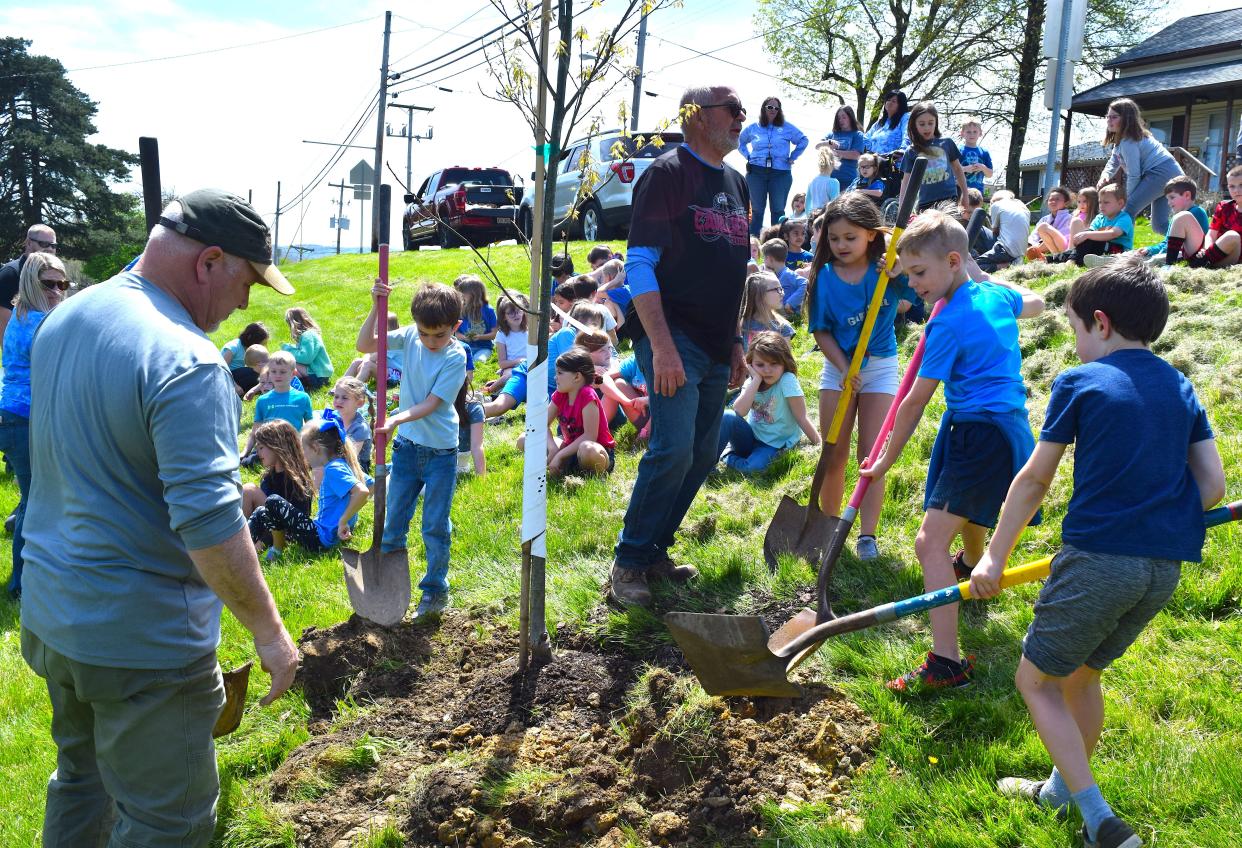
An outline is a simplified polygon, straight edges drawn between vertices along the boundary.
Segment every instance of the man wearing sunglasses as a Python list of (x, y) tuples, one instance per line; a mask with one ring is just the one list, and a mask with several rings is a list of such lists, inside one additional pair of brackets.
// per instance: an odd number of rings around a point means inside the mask
[(35, 224), (28, 229), (22, 255), (0, 267), (0, 348), (2, 348), (4, 332), (12, 315), (12, 302), (17, 295), (21, 270), (28, 256), (34, 253), (43, 252), (55, 253), (58, 247), (55, 233), (51, 227), (41, 224)]
[(626, 273), (633, 297), (624, 326), (635, 343), (636, 358), (650, 390), (651, 440), (639, 467), (611, 570), (611, 599), (625, 606), (650, 605), (649, 579), (684, 581), (696, 575), (694, 567), (674, 565), (668, 554), (682, 519), (718, 457), (717, 442), (726, 388), (744, 374), (739, 315), (749, 256), (748, 216), (749, 192), (744, 177), (722, 161), (737, 146), (746, 112), (733, 88), (720, 86), (688, 89), (681, 100), (684, 143), (659, 157), (640, 177), (634, 189), (632, 223), (628, 242)]

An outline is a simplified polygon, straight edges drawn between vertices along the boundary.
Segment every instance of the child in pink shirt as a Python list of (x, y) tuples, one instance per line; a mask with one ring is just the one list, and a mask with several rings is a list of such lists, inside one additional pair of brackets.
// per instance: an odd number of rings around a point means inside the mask
[(548, 438), (549, 472), (555, 476), (578, 473), (596, 474), (612, 472), (615, 462), (615, 446), (599, 395), (593, 387), (597, 379), (595, 365), (589, 352), (576, 346), (556, 359), (556, 391), (552, 394), (549, 409), (549, 427), (554, 422), (559, 423), (560, 440), (550, 432)]

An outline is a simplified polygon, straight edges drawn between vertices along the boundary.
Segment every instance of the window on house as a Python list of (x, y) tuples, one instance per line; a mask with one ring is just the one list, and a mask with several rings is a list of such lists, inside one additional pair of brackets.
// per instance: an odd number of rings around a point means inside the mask
[(1025, 198), (1036, 197), (1041, 194), (1041, 179), (1042, 171), (1038, 170), (1027, 170), (1022, 172), (1020, 191), (1021, 196)]
[(1174, 119), (1171, 115), (1170, 117), (1154, 120), (1148, 123), (1148, 127), (1154, 138), (1162, 144), (1166, 146), (1176, 146), (1180, 140), (1173, 140), (1173, 127)]

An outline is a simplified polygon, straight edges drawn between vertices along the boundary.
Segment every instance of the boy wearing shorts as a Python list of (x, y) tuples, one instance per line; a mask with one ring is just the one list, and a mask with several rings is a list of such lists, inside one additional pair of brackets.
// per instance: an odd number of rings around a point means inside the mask
[(1236, 165), (1226, 174), (1226, 184), (1231, 199), (1219, 202), (1215, 210), (1201, 251), (1187, 262), (1192, 267), (1226, 267), (1242, 262), (1242, 165)]
[(1202, 512), (1225, 496), (1224, 472), (1207, 418), (1187, 378), (1149, 350), (1165, 326), (1169, 309), (1163, 283), (1140, 257), (1127, 257), (1076, 278), (1064, 306), (1083, 365), (1063, 372), (1055, 380), (1038, 446), (1009, 489), (1003, 515), (988, 550), (971, 577), (971, 593), (983, 599), (999, 593), (999, 578), (1025, 524), (1041, 503), (1068, 444), (1075, 444), (1074, 491), (1062, 527), (1063, 546), (1042, 589), (1024, 643), (1015, 681), (1055, 767), (1045, 782), (1006, 777), (997, 785), (1004, 793), (1028, 798), (1050, 809), (1063, 810), (1072, 802), (1083, 814), (1085, 844), (1102, 848), (1135, 848), (1143, 843), (1128, 824), (1113, 814), (1095, 782), (1088, 762), (1101, 734), (1104, 712), (1100, 675), (1136, 638), (1172, 595), (1180, 577), (1180, 561), (1200, 561), (1205, 532)]
[[(1040, 315), (1045, 304), (1038, 294), (1009, 281), (979, 282), (969, 280), (965, 262), (969, 255), (965, 229), (955, 220), (934, 210), (921, 214), (905, 232), (898, 248), (910, 284), (925, 302), (947, 301), (938, 316), (927, 324), (923, 362), (911, 390), (900, 405), (888, 445), (863, 474), (879, 478), (896, 461), (940, 383), (944, 383), (946, 409), (934, 445), (927, 476), (923, 521), (915, 545), (928, 592), (944, 588), (965, 577), (983, 554), (987, 529), (993, 527), (1011, 481), (1027, 460), (1034, 445), (1027, 416), (1016, 320)], [(970, 658), (962, 658), (958, 644), (957, 604), (931, 610), (933, 647), (921, 667), (887, 683), (892, 691), (922, 691), (968, 686), (974, 674)], [(960, 532), (965, 550), (951, 558), (949, 545)]]

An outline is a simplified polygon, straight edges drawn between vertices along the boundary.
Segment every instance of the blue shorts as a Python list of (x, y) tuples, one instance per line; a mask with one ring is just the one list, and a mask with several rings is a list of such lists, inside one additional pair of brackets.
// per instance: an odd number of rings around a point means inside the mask
[(524, 403), (527, 398), (527, 379), (528, 375), (526, 371), (518, 371), (515, 369), (511, 374), (501, 391), (502, 394), (508, 394), (515, 398), (516, 402), (520, 404)]
[(999, 427), (985, 422), (962, 422), (951, 425), (943, 466), (935, 480), (928, 478), (927, 485), (929, 493), (925, 509), (941, 509), (981, 526), (994, 527), (1012, 480), (1013, 457), (1008, 441)]

